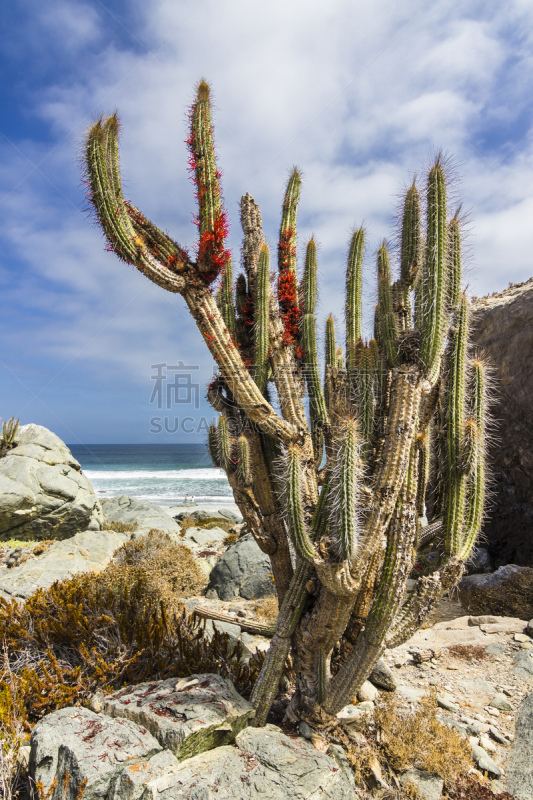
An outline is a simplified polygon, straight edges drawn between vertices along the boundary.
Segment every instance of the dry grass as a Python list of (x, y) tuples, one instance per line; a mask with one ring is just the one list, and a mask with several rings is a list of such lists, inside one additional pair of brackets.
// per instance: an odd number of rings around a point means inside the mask
[(485, 651), (485, 647), (482, 645), (454, 644), (447, 647), (447, 652), (453, 657), (469, 662), (474, 661), (490, 660), (491, 656)]
[(274, 624), (276, 623), (279, 613), (279, 608), (277, 596), (273, 595), (255, 600), (251, 610), (255, 617), (262, 621)]
[(411, 768), (426, 770), (442, 777), (447, 787), (453, 785), (463, 773), (467, 772), (471, 766), (471, 757), (468, 745), (457, 732), (442, 723), (436, 718), (437, 707), (436, 692), (432, 691), (429, 695), (425, 697), (416, 711), (412, 712), (403, 709), (394, 695), (387, 696), (382, 704), (377, 707), (374, 717), (376, 729), (376, 741), (382, 761), (398, 772), (403, 772)]
[(230, 520), (218, 517), (208, 517), (197, 520), (193, 519), (190, 517), (186, 517), (178, 523), (183, 534), (189, 528), (194, 527), (209, 530), (218, 527), (228, 533), (235, 523), (231, 522)]
[(137, 523), (135, 522), (127, 523), (118, 521), (104, 520), (103, 527), (104, 530), (110, 530), (119, 533), (131, 533), (135, 531), (137, 527)]

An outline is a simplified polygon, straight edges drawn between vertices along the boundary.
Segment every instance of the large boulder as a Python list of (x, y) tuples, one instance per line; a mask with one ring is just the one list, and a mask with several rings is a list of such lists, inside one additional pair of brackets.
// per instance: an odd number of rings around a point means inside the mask
[(267, 725), (263, 728), (245, 728), (236, 738), (236, 746), (224, 746), (196, 756), (182, 763), (177, 770), (147, 785), (143, 800), (177, 800), (188, 797), (195, 800), (273, 800), (326, 800), (331, 797), (337, 800), (355, 800), (356, 794), (347, 775), (334, 759), (314, 748), (312, 744), (300, 738), (290, 738), (274, 725)]
[(148, 501), (144, 501), (124, 495), (120, 495), (102, 501), (103, 513), (106, 520), (127, 523), (137, 523), (137, 531), (156, 529), (169, 533), (180, 533), (181, 528), (164, 508)]
[(108, 716), (126, 718), (149, 730), (164, 748), (171, 751), (180, 761), (210, 749), (233, 742), (237, 733), (248, 724), (255, 714), (253, 706), (238, 694), (231, 682), (215, 674), (199, 674), (183, 679), (170, 679), (139, 684), (133, 687), (128, 687), (104, 698), (103, 710)]
[(524, 283), (510, 286), (504, 291), (480, 299), (474, 298), (472, 344), (483, 353), (492, 368), (495, 401), (492, 413), (494, 421), (493, 436), (488, 455), (493, 481), (491, 486), (493, 498), (489, 515), (483, 527), (483, 534), (495, 566), (511, 563), (533, 567), (533, 427), (531, 423), (533, 412), (533, 371), (531, 367), (533, 356), (533, 278)]
[(522, 702), (515, 724), (515, 738), (511, 748), (506, 767), (507, 779), (507, 789), (516, 800), (531, 800), (533, 794), (533, 694), (529, 694)]
[(32, 423), (19, 428), (15, 441), (16, 446), (0, 459), (0, 540), (14, 538), (22, 540), (66, 539), (83, 530), (99, 530), (102, 522), (101, 506), (88, 479), (83, 475), (80, 465), (60, 438), (44, 427)]
[(474, 615), (482, 615), (489, 614), (507, 617), (516, 617), (522, 620), (528, 620), (533, 614), (533, 569), (510, 564), (499, 568), (496, 572), (489, 574), (481, 574), (471, 575), (463, 578), (459, 585), (459, 599), (464, 608)]
[(228, 601), (238, 596), (251, 600), (270, 595), (275, 594), (275, 586), (273, 580), (270, 558), (262, 552), (251, 534), (246, 534), (229, 548), (211, 571), (207, 590), (208, 596), (217, 596), (220, 600)]
[(77, 800), (85, 783), (83, 794), (84, 800), (100, 800), (108, 795), (109, 789), (128, 764), (138, 764), (161, 752), (162, 748), (154, 737), (145, 729), (126, 719), (114, 720), (97, 714), (86, 708), (62, 708), (48, 715), (36, 724), (32, 732), (28, 772), (33, 785), (41, 781), (45, 795), (53, 800)]

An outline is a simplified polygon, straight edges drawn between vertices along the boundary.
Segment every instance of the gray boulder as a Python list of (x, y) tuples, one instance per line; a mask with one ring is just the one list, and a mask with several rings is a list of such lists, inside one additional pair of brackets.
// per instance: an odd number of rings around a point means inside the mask
[(275, 594), (275, 588), (272, 576), (272, 569), (270, 559), (266, 554), (262, 552), (250, 533), (246, 535), (230, 546), (211, 572), (207, 592), (215, 592), (219, 599), (228, 601), (238, 596), (248, 599), (254, 599)]
[(355, 792), (348, 777), (333, 758), (315, 749), (311, 743), (299, 738), (294, 739), (287, 737), (277, 726), (267, 725), (263, 728), (246, 728), (237, 735), (236, 746), (224, 746), (196, 756), (182, 763), (178, 770), (147, 785), (143, 800), (181, 800), (186, 797), (192, 800), (270, 800), (326, 800), (331, 797), (337, 800), (355, 800)]
[(507, 781), (507, 790), (517, 800), (531, 800), (533, 794), (533, 694), (529, 694), (522, 702), (515, 723), (515, 738), (511, 746), (509, 757), (506, 765)]
[(102, 711), (110, 716), (126, 718), (148, 729), (164, 748), (171, 751), (180, 761), (210, 749), (233, 742), (237, 733), (246, 726), (255, 713), (253, 707), (237, 693), (232, 683), (215, 674), (199, 674), (183, 679), (173, 679), (143, 683), (133, 687), (128, 687), (104, 698)]
[[(126, 719), (113, 720), (81, 707), (60, 709), (48, 715), (34, 726), (31, 738), (28, 771), (31, 783), (41, 781), (46, 797), (55, 778), (58, 782), (49, 800), (76, 800), (85, 782), (84, 800), (94, 800), (106, 797), (110, 787), (127, 765), (145, 760), (162, 750), (156, 739), (145, 729)], [(68, 776), (67, 791), (63, 794), (65, 777)]]
[(521, 619), (530, 619), (533, 615), (533, 569), (512, 564), (500, 567), (495, 573), (470, 575), (462, 579), (459, 585), (459, 599), (464, 608), (474, 614), (492, 614), (497, 616), (514, 617)]
[(368, 679), (374, 685), (389, 691), (394, 691), (397, 687), (397, 681), (394, 674), (390, 668), (381, 657), (376, 663)]
[(218, 517), (229, 521), (235, 524), (239, 524), (244, 521), (237, 506), (216, 508), (218, 506), (195, 506), (176, 506), (168, 507), (169, 514), (178, 522), (186, 518), (190, 518), (196, 521), (207, 518), (214, 518)]
[(111, 521), (127, 523), (137, 523), (137, 533), (144, 530), (157, 529), (169, 533), (180, 534), (180, 527), (167, 511), (161, 507), (148, 501), (138, 500), (132, 497), (120, 495), (102, 501), (104, 519)]
[(102, 522), (101, 506), (88, 479), (83, 475), (80, 465), (60, 438), (44, 427), (32, 423), (19, 428), (15, 441), (16, 445), (6, 456), (0, 459), (0, 539), (16, 538), (20, 540), (66, 539), (83, 530), (99, 530)]
[(416, 790), (418, 800), (438, 800), (441, 796), (444, 783), (443, 779), (432, 773), (423, 770), (415, 769), (411, 769), (401, 775), (400, 782), (403, 787)]
[(109, 564), (114, 554), (129, 538), (129, 534), (121, 534), (110, 531), (84, 531), (66, 540), (61, 540), (51, 545), (42, 555), (30, 559), (18, 566), (0, 573), (0, 595), (6, 599), (26, 599), (39, 588), (48, 588), (56, 581), (65, 580), (80, 572), (100, 572)]

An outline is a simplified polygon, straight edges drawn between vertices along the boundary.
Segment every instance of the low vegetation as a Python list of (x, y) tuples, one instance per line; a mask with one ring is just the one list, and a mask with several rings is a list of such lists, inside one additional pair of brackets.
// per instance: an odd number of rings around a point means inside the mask
[(187, 517), (182, 520), (179, 523), (182, 533), (183, 533), (188, 529), (192, 527), (201, 528), (201, 529), (210, 530), (217, 527), (229, 533), (229, 530), (235, 525), (230, 520), (218, 517), (207, 517), (200, 519), (195, 519), (191, 517)]
[(130, 523), (118, 521), (104, 520), (103, 527), (104, 530), (110, 530), (119, 533), (131, 533), (135, 531), (137, 527), (137, 522), (132, 522)]
[(202, 622), (189, 616), (180, 601), (201, 591), (205, 581), (188, 549), (175, 543), (164, 533), (153, 531), (147, 536), (127, 543), (117, 552), (112, 563), (100, 574), (85, 573), (55, 584), (47, 590), (38, 590), (24, 605), (0, 600), (0, 639), (5, 647), (0, 693), (0, 734), (4, 744), (23, 731), (30, 732), (33, 723), (49, 712), (68, 705), (86, 702), (98, 688), (111, 692), (125, 685), (171, 677), (184, 677), (197, 672), (213, 672), (232, 679), (239, 693), (249, 695), (263, 660), (262, 655), (243, 663), (243, 645), (230, 643), (228, 635), (217, 632), (208, 640)]
[(2, 432), (0, 436), (0, 458), (6, 455), (8, 451), (15, 446), (15, 439), (19, 425), (19, 419), (16, 420), (12, 417), (8, 422), (4, 421), (2, 427)]

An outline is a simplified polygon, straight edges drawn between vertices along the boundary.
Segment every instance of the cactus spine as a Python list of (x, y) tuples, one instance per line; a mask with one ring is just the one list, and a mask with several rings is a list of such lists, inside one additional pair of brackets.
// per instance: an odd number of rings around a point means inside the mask
[[(208, 388), (208, 398), (220, 416), (218, 426), (210, 427), (208, 440), (213, 462), (225, 469), (237, 503), (260, 548), (270, 556), (281, 606), (275, 633), (252, 695), (256, 724), (263, 725), (277, 690), (286, 656), (292, 655), (297, 686), (289, 711), (292, 717), (323, 725), (352, 698), (385, 648), (404, 642), (423, 621), (438, 598), (458, 580), (481, 528), (485, 494), (486, 382), (484, 362), (470, 357), (468, 346), (468, 302), (461, 290), (461, 226), (458, 214), (447, 219), (445, 165), (439, 156), (430, 170), (422, 198), (415, 182), (407, 189), (403, 210), (398, 274), (395, 280), (385, 242), (377, 253), (378, 300), (372, 341), (362, 339), (361, 288), (364, 236), (361, 228), (351, 236), (346, 277), (346, 369), (331, 316), (326, 323), (324, 385), (320, 385), (316, 325), (316, 246), (313, 238), (308, 244), (303, 278), (299, 288), (296, 273), (296, 217), (302, 177), (293, 170), (284, 197), (278, 248), (277, 299), (270, 290), (269, 267), (259, 208), (248, 194), (241, 200), (241, 221), (244, 233), (243, 268), (233, 297), (231, 263), (224, 245), (227, 227), (214, 151), (208, 85), (201, 81), (190, 117), (190, 164), (197, 190), (199, 239), (197, 262), (123, 198), (118, 158), (118, 122), (115, 115), (95, 123), (86, 140), (88, 194), (112, 250), (154, 282), (183, 297), (221, 373)], [(418, 578), (416, 591), (406, 595), (405, 584), (413, 562), (413, 550), (443, 531), (445, 547), (432, 575)], [(433, 462), (439, 477), (430, 524), (421, 530), (419, 519), (425, 511), (429, 464)], [(335, 676), (331, 676), (330, 656), (339, 641), (344, 660)], [(308, 387), (310, 422), (304, 410), (302, 371)], [(216, 301), (209, 286), (217, 275), (223, 276)], [(269, 401), (273, 382), (280, 411)], [(427, 210), (423, 225), (420, 212), (423, 199)]]

